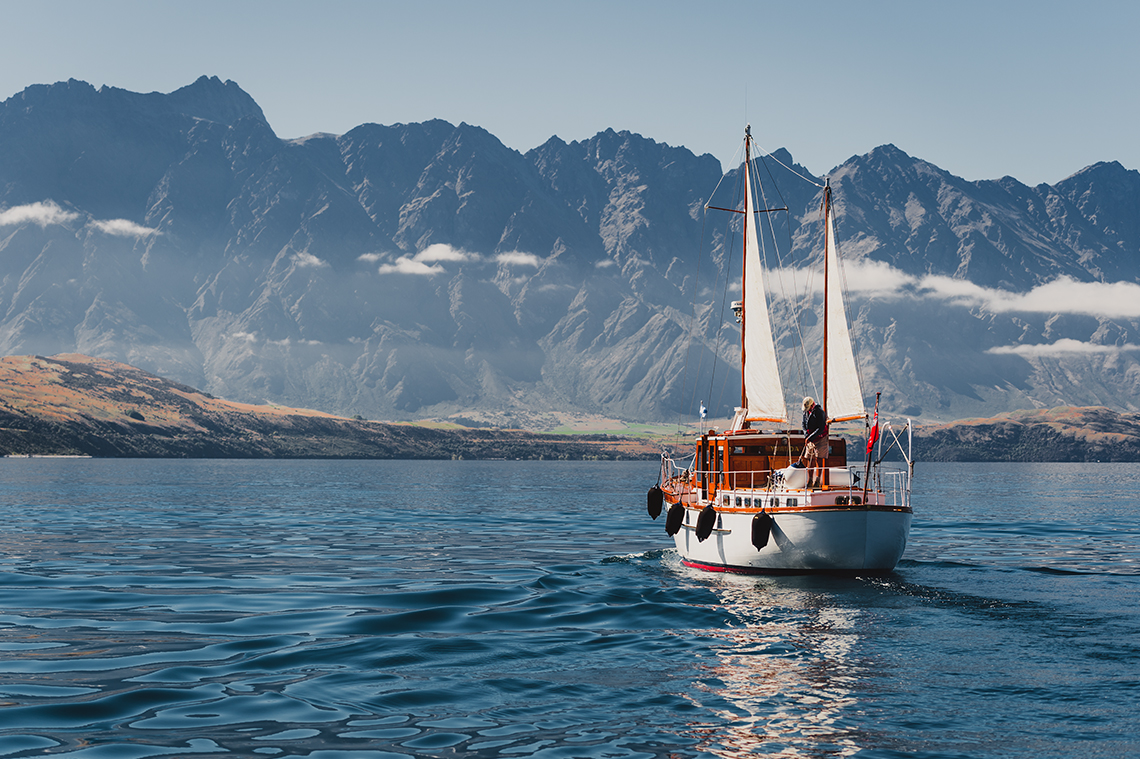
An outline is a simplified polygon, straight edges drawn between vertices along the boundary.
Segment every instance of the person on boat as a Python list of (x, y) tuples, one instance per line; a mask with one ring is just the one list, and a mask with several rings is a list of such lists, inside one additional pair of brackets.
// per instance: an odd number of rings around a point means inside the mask
[(808, 471), (808, 489), (823, 487), (826, 462), (829, 452), (828, 429), (825, 410), (810, 397), (803, 398), (803, 429), (805, 437), (805, 446), (800, 460), (806, 463)]

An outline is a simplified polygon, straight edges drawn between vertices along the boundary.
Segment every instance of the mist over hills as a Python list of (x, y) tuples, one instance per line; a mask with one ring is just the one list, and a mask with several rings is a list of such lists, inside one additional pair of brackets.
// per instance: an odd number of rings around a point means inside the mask
[[(552, 139), (523, 154), (468, 123), (364, 124), (342, 135), (319, 134), (289, 141), (277, 137), (254, 100), (233, 82), (204, 77), (172, 93), (136, 93), (74, 81), (32, 86), (0, 104), (0, 354), (80, 353), (120, 361), (238, 402), (269, 402), (379, 419), (461, 416), (510, 426), (556, 426), (564, 414), (597, 414), (635, 420), (673, 420), (705, 400), (713, 416), (726, 416), (738, 396), (737, 333), (725, 306), (724, 284), (738, 280), (734, 233), (726, 214), (704, 216), (704, 203), (725, 204), (737, 172), (722, 177), (718, 160), (610, 129), (580, 143)], [(885, 411), (940, 420), (1070, 404), (1140, 411), (1140, 173), (1109, 161), (1085, 168), (1055, 185), (1028, 187), (1013, 178), (969, 183), (887, 144), (829, 171), (851, 296), (849, 305), (867, 393), (882, 390)], [(807, 280), (806, 267), (820, 258), (819, 178), (782, 150), (765, 162), (790, 213), (776, 215), (775, 240), (789, 246), (772, 280)], [(810, 347), (819, 343), (817, 317), (773, 286), (773, 310), (799, 319), (776, 329), (782, 352), (793, 357), (801, 331)], [(786, 378), (790, 396), (813, 391), (807, 369)]]

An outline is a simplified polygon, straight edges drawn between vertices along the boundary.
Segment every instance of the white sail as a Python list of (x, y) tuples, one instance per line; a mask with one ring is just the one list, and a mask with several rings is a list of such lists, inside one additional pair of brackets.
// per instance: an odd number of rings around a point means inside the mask
[(824, 408), (830, 418), (839, 419), (865, 416), (865, 409), (845, 309), (833, 223), (829, 199), (824, 203), (825, 227), (825, 249), (827, 273), (827, 358), (827, 384)]
[(757, 231), (757, 221), (751, 186), (749, 159), (745, 160), (745, 242), (743, 290), (744, 314), (743, 369), (747, 418), (776, 422), (787, 422), (787, 412), (778, 368), (764, 283)]

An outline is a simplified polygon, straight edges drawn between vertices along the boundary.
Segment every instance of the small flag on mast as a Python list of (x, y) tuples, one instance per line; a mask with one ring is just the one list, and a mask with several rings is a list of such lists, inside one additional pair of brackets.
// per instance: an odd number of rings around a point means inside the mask
[(870, 429), (867, 447), (867, 454), (868, 458), (871, 456), (872, 450), (879, 436), (879, 428), (877, 419), (878, 413), (876, 404), (876, 409), (874, 413), (874, 419)]
[(707, 413), (707, 409), (704, 404), (702, 399), (700, 403), (700, 407), (699, 411), (701, 420), (705, 420)]

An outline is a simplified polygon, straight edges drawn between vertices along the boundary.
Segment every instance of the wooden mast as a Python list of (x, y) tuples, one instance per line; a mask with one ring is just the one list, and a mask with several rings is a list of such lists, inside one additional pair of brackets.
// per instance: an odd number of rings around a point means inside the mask
[(749, 201), (750, 195), (749, 188), (750, 176), (750, 124), (746, 126), (745, 151), (745, 196), (746, 204), (742, 240), (742, 303), (743, 307), (741, 325), (741, 408), (745, 409), (746, 419), (748, 406), (745, 375), (746, 350), (745, 345), (745, 332), (747, 325), (746, 269), (747, 265), (747, 228), (751, 210)]
[(828, 337), (829, 275), (828, 246), (830, 234), (829, 218), (830, 212), (830, 198), (831, 192), (828, 178), (824, 189), (823, 206), (823, 221), (825, 236), (824, 265), (824, 295), (823, 318), (823, 354), (822, 393), (821, 404), (825, 411), (825, 416), (828, 412)]

